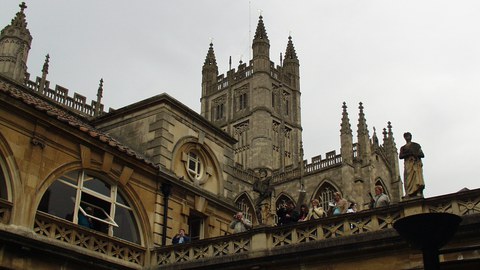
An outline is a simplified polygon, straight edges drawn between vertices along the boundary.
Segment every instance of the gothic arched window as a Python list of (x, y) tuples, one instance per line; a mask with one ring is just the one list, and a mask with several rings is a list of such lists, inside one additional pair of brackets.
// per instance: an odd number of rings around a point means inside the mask
[(317, 191), (316, 195), (311, 199), (319, 199), (320, 203), (320, 205), (326, 212), (329, 208), (329, 203), (332, 203), (334, 199), (333, 198), (333, 194), (338, 191), (334, 186), (327, 182), (324, 182)]
[(281, 207), (286, 205), (288, 202), (292, 202), (295, 206), (295, 203), (293, 199), (289, 197), (284, 194), (282, 194), (277, 198), (276, 203), (276, 208), (277, 210)]
[(3, 199), (8, 200), (8, 192), (7, 188), (6, 177), (3, 171), (1, 164), (0, 165), (0, 198)]
[(56, 180), (48, 189), (42, 197), (38, 210), (51, 214), (88, 228), (135, 243), (140, 244), (140, 237), (139, 230), (134, 215), (133, 210), (121, 192), (120, 187), (115, 184), (100, 178), (96, 174), (82, 170), (78, 170), (67, 173)]
[(381, 178), (377, 178), (376, 183), (375, 181), (375, 186), (381, 186), (383, 189), (384, 193), (388, 195), (389, 193), (386, 187)]
[(2, 157), (0, 155), (0, 199), (9, 200), (9, 179), (7, 173), (7, 168)]
[(254, 206), (248, 196), (245, 193), (238, 197), (238, 198), (236, 201), (236, 205), (243, 213), (245, 217), (253, 223), (254, 223), (254, 219), (256, 219)]

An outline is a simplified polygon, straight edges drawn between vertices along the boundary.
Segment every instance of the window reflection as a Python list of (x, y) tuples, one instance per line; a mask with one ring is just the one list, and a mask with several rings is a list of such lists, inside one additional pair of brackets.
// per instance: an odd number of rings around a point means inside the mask
[(74, 171), (66, 174), (56, 180), (48, 189), (43, 196), (39, 206), (38, 210), (45, 212), (78, 224), (84, 227), (140, 244), (140, 238), (138, 229), (133, 212), (126, 200), (118, 190), (116, 185), (112, 185), (105, 181), (91, 174), (81, 171)]
[(1, 164), (0, 165), (0, 198), (3, 199), (7, 200), (8, 198), (8, 192), (6, 182), (6, 178), (3, 171)]

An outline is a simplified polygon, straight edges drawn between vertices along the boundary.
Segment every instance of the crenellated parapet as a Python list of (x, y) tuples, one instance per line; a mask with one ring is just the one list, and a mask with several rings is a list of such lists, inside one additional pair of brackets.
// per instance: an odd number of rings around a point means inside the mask
[[(248, 64), (241, 62), (237, 69), (230, 69), (227, 73), (219, 75), (217, 77), (216, 83), (210, 86), (206, 93), (213, 94), (228, 88), (233, 85), (238, 84), (249, 79), (253, 74), (254, 70), (252, 61), (251, 60), (248, 66), (246, 65)], [(284, 73), (284, 68), (278, 65), (275, 67), (275, 62), (270, 62), (271, 66), (270, 70), (270, 74), (276, 84), (280, 84), (292, 87), (294, 87), (291, 77)]]

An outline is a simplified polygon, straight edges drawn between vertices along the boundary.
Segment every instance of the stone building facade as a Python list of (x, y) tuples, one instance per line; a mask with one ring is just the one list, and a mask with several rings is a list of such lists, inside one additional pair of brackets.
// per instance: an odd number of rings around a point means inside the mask
[[(300, 75), (299, 69), (300, 63), (291, 36), (289, 36), (284, 56), (277, 67), (270, 59), (270, 43), (262, 16), (260, 16), (252, 44), (253, 55), (248, 64), (241, 62), (236, 70), (232, 68), (224, 74), (219, 75), (213, 44), (210, 44), (202, 70), (202, 81), (201, 114), (216, 126), (227, 132), (238, 141), (233, 146), (235, 168), (242, 170), (256, 181), (268, 182), (273, 197), (262, 203), (270, 209), (269, 215), (275, 215), (275, 208), (286, 201), (293, 201), (297, 206), (314, 198), (320, 199), (325, 209), (332, 200), (333, 192), (338, 191), (360, 209), (366, 209), (375, 185), (381, 185), (394, 203), (399, 202), (402, 196), (402, 186), (399, 172), (398, 155), (390, 121), (383, 131), (381, 143), (375, 131), (370, 137), (362, 102), (359, 107), (356, 143), (354, 140), (346, 104), (342, 106), (340, 137), (341, 147), (340, 153), (331, 150), (323, 159), (321, 155), (312, 158), (311, 162), (304, 161), (302, 139)], [(238, 204), (244, 209), (252, 209), (251, 216), (260, 216), (258, 192), (240, 187), (243, 182), (237, 179), (239, 187), (233, 190), (233, 196)]]
[[(354, 139), (345, 103), (341, 112), (340, 153), (334, 151), (312, 158), (311, 162), (304, 161), (302, 139), (299, 60), (290, 36), (284, 57), (277, 67), (269, 58), (270, 43), (262, 17), (260, 17), (252, 45), (253, 57), (248, 63), (240, 63), (237, 70), (231, 69), (224, 75), (219, 75), (212, 43), (202, 69), (201, 115), (165, 93), (115, 110), (105, 111), (102, 103), (103, 85), (101, 80), (96, 99), (88, 103), (85, 97), (77, 93), (70, 95), (68, 89), (57, 85), (53, 90), (48, 79), (49, 58), (47, 54), (41, 77), (31, 80), (26, 65), (32, 38), (27, 27), (25, 7), (23, 3), (12, 22), (1, 31), (0, 39), (0, 229), (3, 242), (0, 246), (0, 265), (8, 269), (49, 269), (59, 262), (38, 258), (25, 261), (23, 253), (33, 256), (34, 252), (48, 247), (63, 260), (70, 261), (57, 254), (85, 249), (86, 255), (102, 260), (105, 269), (115, 268), (136, 269), (157, 260), (150, 251), (156, 247), (168, 245), (178, 229), (185, 229), (194, 240), (227, 235), (232, 232), (228, 225), (233, 214), (240, 209), (257, 225), (275, 225), (275, 208), (288, 200), (298, 204), (319, 197), (326, 209), (333, 192), (338, 191), (362, 210), (369, 201), (368, 192), (373, 192), (374, 185), (381, 184), (395, 203), (400, 201), (402, 194), (397, 151), (390, 122), (384, 130), (381, 144), (375, 132), (370, 136), (361, 102), (359, 108), (356, 143)], [(74, 258), (68, 269), (83, 269), (92, 265), (90, 261)]]

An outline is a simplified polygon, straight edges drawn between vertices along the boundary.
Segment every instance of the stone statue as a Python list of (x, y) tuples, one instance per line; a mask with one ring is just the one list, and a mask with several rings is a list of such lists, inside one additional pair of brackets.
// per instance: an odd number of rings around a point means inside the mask
[(410, 197), (414, 197), (418, 196), (423, 197), (423, 192), (425, 185), (423, 175), (423, 166), (421, 158), (424, 158), (424, 154), (421, 149), (421, 146), (417, 143), (411, 141), (412, 137), (411, 133), (407, 132), (403, 134), (406, 141), (406, 144), (400, 148), (399, 158), (404, 160), (404, 184), (406, 196)]
[(253, 190), (259, 193), (259, 197), (257, 199), (255, 203), (256, 210), (258, 219), (260, 224), (265, 224), (266, 220), (266, 213), (270, 207), (269, 202), (263, 203), (266, 199), (271, 198), (273, 192), (273, 188), (270, 184), (271, 178), (267, 177), (267, 170), (261, 169), (259, 173), (259, 179), (256, 180), (253, 185)]
[(259, 193), (259, 196), (256, 202), (257, 206), (261, 204), (263, 201), (271, 196), (273, 189), (270, 185), (270, 178), (267, 178), (267, 172), (263, 170), (261, 170), (259, 174), (260, 174), (260, 178), (255, 181), (253, 185), (253, 190)]

